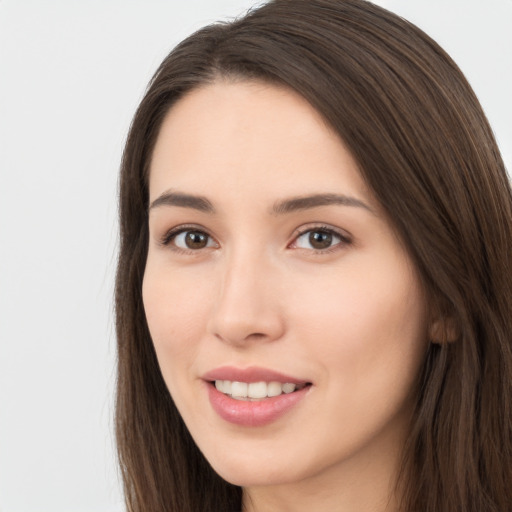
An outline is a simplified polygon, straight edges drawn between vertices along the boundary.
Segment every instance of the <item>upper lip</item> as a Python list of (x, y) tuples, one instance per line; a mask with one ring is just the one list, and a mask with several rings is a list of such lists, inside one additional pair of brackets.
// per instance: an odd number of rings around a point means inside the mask
[(228, 366), (222, 366), (224, 367), (219, 367), (205, 373), (202, 377), (203, 380), (208, 381), (224, 380), (251, 383), (258, 382), (274, 382), (300, 384), (307, 384), (309, 381), (291, 376), (280, 372), (260, 367), (254, 367), (240, 368)]

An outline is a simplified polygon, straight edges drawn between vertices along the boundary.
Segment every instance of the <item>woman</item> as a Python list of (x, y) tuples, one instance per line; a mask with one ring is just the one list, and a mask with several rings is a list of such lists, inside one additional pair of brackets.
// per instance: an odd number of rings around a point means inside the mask
[(472, 512), (509, 510), (512, 500), (511, 344), (512, 312), (511, 276), (512, 202), (508, 178), (489, 125), (469, 85), (451, 59), (419, 28), (363, 0), (275, 0), (232, 23), (209, 26), (183, 41), (160, 65), (135, 116), (127, 142), (121, 172), (121, 244), (116, 294), (119, 360), (117, 438), (128, 508), (135, 511), (255, 511), (282, 510)]

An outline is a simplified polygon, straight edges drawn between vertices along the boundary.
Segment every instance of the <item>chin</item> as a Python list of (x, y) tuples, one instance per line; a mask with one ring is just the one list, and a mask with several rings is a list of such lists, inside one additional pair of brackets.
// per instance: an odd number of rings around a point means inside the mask
[(261, 471), (253, 471), (246, 468), (244, 471), (223, 471), (225, 472), (216, 471), (224, 480), (231, 484), (245, 488), (254, 487), (261, 487), (282, 485), (291, 483), (296, 480), (284, 477), (285, 470), (277, 472)]
[(293, 464), (282, 461), (278, 466), (272, 463), (276, 461), (264, 461), (260, 458), (256, 463), (240, 454), (236, 459), (225, 459), (221, 461), (209, 461), (215, 472), (225, 480), (231, 484), (243, 487), (254, 487), (286, 484), (301, 479), (297, 471), (289, 471)]

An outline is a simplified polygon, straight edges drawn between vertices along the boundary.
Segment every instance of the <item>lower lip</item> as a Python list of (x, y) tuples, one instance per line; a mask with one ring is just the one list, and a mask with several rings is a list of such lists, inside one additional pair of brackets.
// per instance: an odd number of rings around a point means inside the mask
[(224, 420), (237, 425), (248, 427), (262, 427), (275, 421), (286, 413), (296, 405), (305, 397), (311, 386), (307, 386), (300, 390), (290, 393), (255, 401), (236, 400), (218, 391), (212, 383), (207, 383), (210, 402), (215, 412)]

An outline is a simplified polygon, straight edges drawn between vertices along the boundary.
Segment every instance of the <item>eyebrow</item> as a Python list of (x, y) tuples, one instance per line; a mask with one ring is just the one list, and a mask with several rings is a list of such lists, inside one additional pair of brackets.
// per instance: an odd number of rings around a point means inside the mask
[(317, 194), (306, 196), (302, 196), (288, 199), (275, 203), (272, 209), (272, 213), (279, 215), (308, 209), (322, 206), (339, 205), (364, 208), (370, 212), (375, 213), (373, 209), (361, 200), (351, 196), (326, 193), (324, 194)]
[[(271, 214), (276, 215), (281, 215), (323, 206), (338, 205), (363, 208), (372, 213), (375, 213), (372, 208), (362, 201), (354, 197), (345, 195), (325, 193), (296, 197), (276, 202), (271, 209)], [(162, 206), (174, 206), (194, 209), (204, 213), (214, 214), (216, 211), (213, 205), (206, 197), (171, 191), (167, 191), (162, 194), (151, 203), (148, 209), (149, 210)]]
[(174, 206), (194, 209), (206, 213), (215, 213), (215, 209), (210, 201), (206, 198), (202, 196), (197, 196), (178, 192), (168, 191), (162, 194), (151, 203), (148, 209), (148, 211), (157, 207), (164, 206)]

